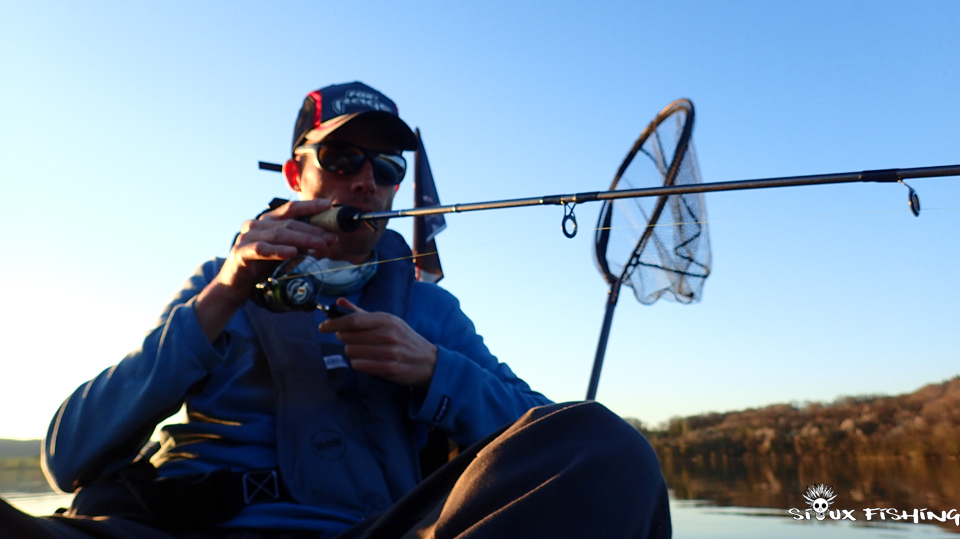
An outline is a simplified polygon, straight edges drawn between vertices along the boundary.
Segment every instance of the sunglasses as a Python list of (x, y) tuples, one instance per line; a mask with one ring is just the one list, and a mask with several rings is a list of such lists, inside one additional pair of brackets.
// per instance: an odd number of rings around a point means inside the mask
[(400, 155), (367, 150), (353, 145), (338, 143), (319, 143), (302, 145), (294, 150), (295, 155), (307, 153), (313, 153), (315, 160), (315, 165), (322, 170), (340, 175), (350, 175), (359, 172), (365, 162), (369, 160), (372, 166), (375, 181), (381, 185), (395, 186), (401, 183), (406, 171), (406, 160)]

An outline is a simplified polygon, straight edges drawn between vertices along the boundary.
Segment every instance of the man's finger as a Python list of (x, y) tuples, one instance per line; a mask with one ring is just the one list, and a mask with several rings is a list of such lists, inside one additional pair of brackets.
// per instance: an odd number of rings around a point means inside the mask
[(262, 220), (287, 219), (294, 219), (298, 217), (309, 216), (330, 209), (331, 205), (331, 201), (327, 199), (318, 199), (320, 198), (302, 201), (291, 201), (284, 204), (276, 209), (263, 214), (260, 218)]
[[(385, 322), (385, 316), (390, 316), (383, 313), (371, 313), (360, 310), (341, 317), (326, 320), (319, 327), (320, 331), (324, 333), (341, 332), (360, 332), (379, 329)], [(341, 307), (348, 308), (352, 303), (343, 304), (338, 300), (337, 305)]]
[(348, 315), (327, 320), (320, 324), (319, 329), (322, 333), (328, 333), (344, 331), (354, 332), (368, 330), (377, 327), (382, 323), (378, 317), (357, 317), (352, 315), (357, 314), (370, 314), (344, 297), (340, 297), (336, 302), (337, 306), (354, 311)]
[(392, 333), (381, 331), (378, 324), (376, 327), (353, 330), (348, 329), (336, 331), (336, 338), (345, 344), (361, 344), (377, 346), (384, 345), (393, 345), (399, 343), (399, 339), (395, 338)]
[(265, 260), (283, 260), (296, 255), (297, 251), (296, 247), (285, 245), (280, 245), (267, 242), (254, 242), (239, 246), (235, 250), (236, 254), (239, 259), (244, 261)]
[(337, 236), (308, 224), (290, 220), (250, 221), (246, 222), (235, 244), (237, 248), (256, 243), (266, 243), (303, 249), (315, 249), (324, 252), (337, 242)]
[(351, 358), (351, 362), (356, 361), (386, 361), (393, 362), (397, 361), (396, 355), (396, 351), (387, 347), (358, 344), (347, 344), (345, 347), (345, 353)]
[(315, 228), (310, 225), (306, 225), (314, 230), (297, 228), (294, 224), (303, 226), (303, 223), (297, 223), (288, 221), (290, 225), (278, 227), (272, 227), (271, 229), (261, 231), (256, 235), (260, 238), (273, 243), (289, 245), (306, 248), (323, 248), (332, 245), (337, 239), (336, 235)]
[(366, 313), (367, 311), (354, 304), (345, 297), (340, 297), (336, 302), (339, 306), (350, 309), (356, 312), (361, 313)]

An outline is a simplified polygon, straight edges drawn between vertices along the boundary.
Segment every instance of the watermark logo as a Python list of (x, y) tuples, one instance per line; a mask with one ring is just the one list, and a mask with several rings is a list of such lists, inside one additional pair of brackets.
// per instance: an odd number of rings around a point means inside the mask
[(817, 520), (825, 520), (829, 507), (837, 496), (831, 487), (823, 483), (809, 486), (803, 496), (807, 503), (815, 511)]
[[(832, 487), (824, 483), (820, 483), (808, 486), (802, 496), (808, 506), (802, 510), (798, 508), (791, 508), (787, 512), (795, 520), (810, 520), (814, 518), (819, 521), (828, 519), (835, 520), (846, 520), (857, 521), (857, 509), (830, 509), (838, 495)], [(935, 512), (925, 508), (921, 509), (903, 510), (895, 508), (865, 508), (860, 510), (863, 520), (868, 521), (877, 520), (935, 524), (940, 523), (952, 522), (960, 528), (960, 513), (957, 509), (943, 510)]]

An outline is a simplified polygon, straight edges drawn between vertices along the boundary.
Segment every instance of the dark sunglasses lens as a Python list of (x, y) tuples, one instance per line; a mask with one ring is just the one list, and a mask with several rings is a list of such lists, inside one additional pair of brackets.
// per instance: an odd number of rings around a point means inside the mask
[(389, 156), (379, 155), (372, 159), (373, 170), (375, 179), (380, 183), (387, 185), (397, 185), (401, 183), (405, 173), (405, 161), (402, 157), (390, 155)]
[(318, 162), (323, 169), (329, 172), (333, 172), (339, 174), (351, 174), (357, 172), (362, 166), (366, 158), (364, 154), (359, 148), (339, 146), (321, 146), (318, 150)]

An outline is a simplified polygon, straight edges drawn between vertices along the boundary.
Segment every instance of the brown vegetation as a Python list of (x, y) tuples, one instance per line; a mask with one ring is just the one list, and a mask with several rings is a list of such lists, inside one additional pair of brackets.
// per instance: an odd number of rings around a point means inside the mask
[[(803, 405), (780, 404), (737, 412), (713, 413), (674, 419), (660, 429), (642, 429), (662, 460), (687, 459), (770, 458), (804, 458), (826, 454), (835, 456), (932, 457), (955, 459), (960, 455), (960, 376), (942, 383), (928, 385), (911, 394), (889, 397), (883, 396), (843, 397), (830, 404), (814, 403)], [(630, 420), (638, 428), (639, 422)]]

